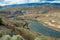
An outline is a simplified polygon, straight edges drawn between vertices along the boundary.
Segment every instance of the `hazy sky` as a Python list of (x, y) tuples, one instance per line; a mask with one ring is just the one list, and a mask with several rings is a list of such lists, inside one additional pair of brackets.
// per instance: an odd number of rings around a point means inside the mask
[(15, 4), (19, 4), (30, 3), (60, 3), (60, 1), (58, 0), (0, 0), (0, 6), (10, 5)]

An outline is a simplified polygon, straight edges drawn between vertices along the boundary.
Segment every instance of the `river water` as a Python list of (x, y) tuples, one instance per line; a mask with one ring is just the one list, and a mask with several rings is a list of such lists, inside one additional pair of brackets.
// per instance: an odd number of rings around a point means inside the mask
[(31, 30), (35, 32), (42, 33), (44, 35), (49, 36), (56, 37), (60, 38), (60, 32), (54, 30), (44, 26), (43, 24), (33, 20), (27, 20), (27, 21), (29, 24), (29, 26), (28, 26)]

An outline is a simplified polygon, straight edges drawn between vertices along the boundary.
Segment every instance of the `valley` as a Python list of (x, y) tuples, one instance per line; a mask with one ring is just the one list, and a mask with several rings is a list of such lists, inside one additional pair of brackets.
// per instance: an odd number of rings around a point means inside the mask
[[(22, 37), (25, 38), (26, 40), (33, 40), (37, 38), (39, 39), (40, 38), (40, 40), (60, 40), (60, 6), (53, 6), (53, 5), (49, 5), (49, 4), (48, 5), (41, 5), (41, 6), (18, 6), (18, 7), (14, 7), (14, 8), (2, 8), (0, 9), (0, 25), (2, 25), (0, 27), (1, 30), (0, 30), (1, 32), (0, 33), (1, 35), (5, 35), (8, 34), (8, 35), (12, 35), (13, 36), (13, 35), (21, 35)], [(6, 30), (6, 31), (3, 33), (4, 30)], [(7, 30), (9, 30), (7, 31)], [(9, 32), (8, 32), (9, 31)], [(3, 33), (3, 34), (2, 34)]]

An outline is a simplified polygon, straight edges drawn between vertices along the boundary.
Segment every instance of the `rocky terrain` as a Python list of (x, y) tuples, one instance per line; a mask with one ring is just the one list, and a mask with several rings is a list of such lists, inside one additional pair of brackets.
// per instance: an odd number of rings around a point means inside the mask
[[(39, 33), (32, 31), (31, 30), (28, 26), (31, 25), (25, 21), (27, 20), (31, 20), (29, 19), (33, 20), (37, 20), (35, 21), (40, 22), (47, 27), (56, 31), (60, 32), (59, 29), (60, 31), (60, 18), (59, 20), (60, 16), (60, 6), (56, 6), (48, 4), (49, 5), (43, 5), (39, 6), (41, 5), (37, 6), (21, 6), (9, 8), (1, 8), (0, 11), (0, 36), (5, 35), (10, 35), (11, 36), (16, 35), (20, 35), (24, 38), (26, 39), (24, 40), (35, 40), (35, 39), (38, 40), (60, 40), (60, 36), (59, 38), (54, 37), (46, 36), (41, 33)], [(37, 38), (38, 39), (36, 39), (36, 38)]]
[(4, 8), (0, 9), (0, 15), (1, 13), (4, 14), (2, 13), (9, 15), (7, 14), (14, 16), (18, 16), (19, 15), (20, 16), (26, 14), (40, 14), (41, 12), (41, 14), (51, 11), (60, 11), (60, 7), (59, 6), (49, 5), (50, 4), (46, 5), (36, 6), (19, 6), (21, 7), (17, 6), (19, 7), (9, 8)]

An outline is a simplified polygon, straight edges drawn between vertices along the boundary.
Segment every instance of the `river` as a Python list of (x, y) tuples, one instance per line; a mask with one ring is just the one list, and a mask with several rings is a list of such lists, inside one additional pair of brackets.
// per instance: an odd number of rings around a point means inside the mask
[(54, 30), (49, 28), (49, 27), (44, 26), (42, 23), (32, 20), (26, 20), (29, 24), (29, 26), (28, 26), (31, 30), (35, 32), (42, 33), (43, 35), (55, 37), (60, 38), (60, 32)]

